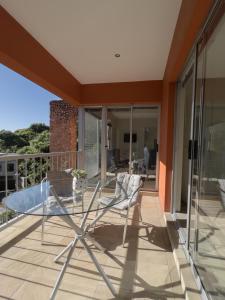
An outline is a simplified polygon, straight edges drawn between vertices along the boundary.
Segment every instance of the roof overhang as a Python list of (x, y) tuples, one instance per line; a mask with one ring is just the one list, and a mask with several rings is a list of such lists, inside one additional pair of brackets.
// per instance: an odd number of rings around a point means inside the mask
[[(9, 1), (0, 0), (4, 8), (0, 6), (0, 26), (5, 29), (0, 31), (0, 62), (73, 104), (132, 103), (159, 103), (162, 99), (162, 80), (175, 81), (181, 70), (198, 31), (212, 4), (212, 0), (197, 1), (183, 0), (180, 8), (181, 0), (167, 1), (161, 0), (157, 1), (149, 0), (143, 1), (139, 8), (140, 1), (130, 0), (119, 1), (85, 0), (78, 0), (68, 1), (68, 8), (63, 1), (54, 0), (54, 13), (50, 11), (53, 4), (52, 0), (44, 1), (23, 0), (17, 1), (13, 0)], [(73, 23), (69, 10), (74, 4), (77, 9), (75, 13), (77, 20)], [(101, 29), (100, 35), (96, 29), (95, 36), (91, 29), (91, 25), (98, 15), (96, 28)], [(63, 34), (68, 27), (65, 26), (70, 26), (70, 33), (71, 43), (64, 39)], [(100, 58), (107, 54), (107, 60), (95, 62), (96, 57)], [(107, 44), (111, 38), (114, 45), (110, 44), (111, 50), (104, 45), (105, 40)], [(86, 51), (72, 51), (76, 45)], [(165, 11), (169, 17), (162, 18), (161, 11)], [(121, 58), (114, 58), (115, 52), (120, 52)], [(114, 20), (105, 20), (110, 17), (109, 12), (114, 16)], [(82, 24), (81, 28), (74, 28), (74, 24)], [(109, 34), (103, 40), (99, 41), (103, 34)], [(62, 18), (53, 19), (60, 13)], [(121, 6), (121, 2), (127, 4), (125, 8)], [(91, 12), (87, 10), (89, 4), (92, 8)], [(166, 3), (170, 3), (170, 7), (165, 8)], [(133, 45), (131, 33), (134, 33)], [(50, 19), (47, 25), (46, 17)], [(107, 29), (111, 28), (110, 35)], [(79, 17), (85, 18), (86, 22)], [(98, 3), (97, 7), (92, 5)], [(63, 23), (62, 28), (58, 26)], [(57, 22), (57, 27), (53, 27)]]

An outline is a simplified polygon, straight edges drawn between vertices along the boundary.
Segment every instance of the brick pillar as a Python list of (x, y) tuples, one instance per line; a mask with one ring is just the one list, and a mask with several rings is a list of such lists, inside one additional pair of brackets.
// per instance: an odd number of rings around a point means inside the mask
[[(76, 151), (77, 147), (77, 119), (78, 109), (75, 107), (61, 100), (50, 101), (50, 152), (57, 152)], [(64, 162), (65, 168), (68, 167), (68, 163)], [(75, 167), (73, 163), (73, 167)]]

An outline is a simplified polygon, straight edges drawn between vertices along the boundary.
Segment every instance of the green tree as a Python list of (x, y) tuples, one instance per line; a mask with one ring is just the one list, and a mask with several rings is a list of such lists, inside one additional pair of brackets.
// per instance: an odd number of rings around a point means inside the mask
[(0, 131), (0, 152), (4, 152), (9, 153), (16, 152), (20, 154), (33, 154), (37, 153), (44, 152), (44, 153), (49, 152), (49, 126), (42, 123), (35, 123), (27, 128), (19, 129), (14, 132), (3, 130)]
[(0, 139), (0, 152), (5, 152), (5, 148), (3, 147), (5, 147), (4, 142), (4, 140)]
[(15, 134), (20, 137), (24, 139), (27, 143), (28, 145), (31, 139), (32, 140), (36, 135), (36, 134), (33, 130), (29, 128), (24, 128), (26, 129), (19, 129), (15, 131)]
[(30, 146), (25, 146), (17, 150), (17, 153), (20, 154), (33, 154), (38, 153), (37, 149), (36, 149), (33, 147), (29, 145)]
[(1, 146), (3, 150), (4, 151), (9, 152), (9, 151), (13, 152), (14, 151), (18, 148), (24, 147), (24, 146), (28, 145), (27, 141), (23, 139), (23, 138), (19, 136), (15, 133), (11, 132), (12, 131), (1, 130), (0, 133)]
[(32, 147), (38, 151), (36, 152), (48, 153), (49, 151), (49, 131), (46, 130), (46, 131), (41, 132), (35, 139), (31, 140), (30, 145)]
[(49, 126), (48, 126), (43, 123), (33, 123), (33, 125), (32, 123), (28, 129), (32, 130), (34, 133), (40, 133), (44, 131), (49, 130)]

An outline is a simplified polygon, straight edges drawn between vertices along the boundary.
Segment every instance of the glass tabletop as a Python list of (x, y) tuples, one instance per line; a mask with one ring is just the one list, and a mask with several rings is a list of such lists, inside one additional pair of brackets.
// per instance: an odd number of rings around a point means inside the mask
[[(41, 216), (54, 216), (83, 214), (84, 213), (103, 209), (107, 207), (111, 207), (121, 202), (121, 198), (114, 196), (115, 189), (109, 189), (109, 183), (102, 186), (98, 183), (95, 187), (89, 187), (87, 183), (84, 187), (80, 186), (76, 189), (70, 188), (66, 182), (57, 182), (57, 179), (53, 184), (48, 180), (40, 184), (12, 193), (4, 199), (5, 206), (9, 209), (22, 214)], [(109, 201), (104, 201), (104, 206), (100, 205), (100, 197)], [(93, 198), (94, 197), (91, 207), (90, 206), (90, 202)], [(61, 188), (59, 188), (61, 184)]]

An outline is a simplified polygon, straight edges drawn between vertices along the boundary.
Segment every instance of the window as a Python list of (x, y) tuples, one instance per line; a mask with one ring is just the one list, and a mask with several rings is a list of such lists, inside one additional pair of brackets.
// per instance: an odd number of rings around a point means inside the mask
[(15, 167), (14, 163), (8, 162), (7, 167), (7, 171), (11, 173), (14, 172), (15, 168)]

